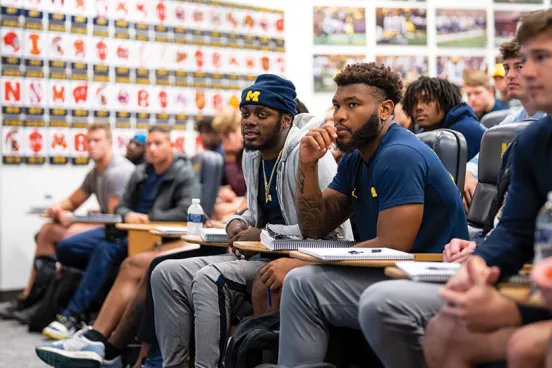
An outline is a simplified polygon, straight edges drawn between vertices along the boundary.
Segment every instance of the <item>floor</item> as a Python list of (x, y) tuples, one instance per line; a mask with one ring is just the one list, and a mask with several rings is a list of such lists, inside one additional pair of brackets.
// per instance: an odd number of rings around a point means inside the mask
[(0, 368), (23, 368), (48, 367), (35, 355), (34, 347), (45, 341), (47, 339), (38, 333), (29, 333), (27, 327), (15, 321), (8, 321), (0, 319)]

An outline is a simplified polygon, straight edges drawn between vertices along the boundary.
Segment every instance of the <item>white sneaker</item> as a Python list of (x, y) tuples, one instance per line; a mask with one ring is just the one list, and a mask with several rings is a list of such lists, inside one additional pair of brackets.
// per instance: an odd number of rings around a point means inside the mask
[(64, 340), (72, 336), (77, 330), (77, 320), (73, 317), (66, 317), (58, 314), (55, 321), (51, 322), (47, 327), (43, 329), (42, 334), (47, 337), (54, 340)]
[(103, 358), (105, 354), (105, 348), (103, 343), (90, 340), (83, 336), (86, 330), (81, 330), (72, 337), (68, 339), (39, 346), (35, 349), (36, 353), (41, 360), (50, 365), (59, 368), (71, 368), (75, 367), (84, 368), (100, 368), (103, 362)]
[(111, 360), (109, 360), (103, 359), (101, 366), (103, 368), (123, 368), (123, 365), (121, 356), (117, 356), (117, 357)]

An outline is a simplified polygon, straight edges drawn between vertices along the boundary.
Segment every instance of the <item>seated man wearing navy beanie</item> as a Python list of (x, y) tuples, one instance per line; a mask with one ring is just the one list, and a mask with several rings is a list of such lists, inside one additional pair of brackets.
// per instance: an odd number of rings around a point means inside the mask
[[(251, 305), (246, 302), (250, 296), (254, 279), (260, 270), (264, 284), (260, 289), (266, 299), (265, 286), (275, 291), (275, 305), (278, 292), (288, 271), (304, 264), (293, 259), (283, 258), (273, 261), (256, 256), (248, 260), (240, 260), (233, 253), (224, 255), (165, 261), (155, 268), (152, 274), (151, 283), (154, 300), (156, 333), (163, 358), (163, 367), (186, 367), (190, 359), (190, 340), (195, 330), (195, 365), (199, 367), (219, 367), (224, 354), (232, 320), (238, 312), (251, 311)], [(243, 215), (231, 218), (226, 227), (230, 244), (236, 241), (259, 241), (261, 229), (267, 227), (276, 233), (300, 236), (294, 196), (298, 166), (299, 141), (309, 129), (320, 126), (320, 121), (308, 114), (296, 114), (295, 87), (291, 82), (274, 75), (265, 74), (258, 77), (253, 85), (243, 90), (240, 105), (244, 143), (243, 170), (246, 182), (249, 208)], [(317, 184), (324, 189), (331, 181), (338, 169), (332, 154), (328, 151), (317, 163)], [(334, 238), (353, 240), (348, 220), (329, 235)]]
[(480, 124), (477, 116), (470, 106), (462, 102), (462, 97), (459, 88), (455, 85), (446, 80), (438, 78), (421, 77), (409, 85), (406, 91), (403, 103), (403, 111), (422, 129), (419, 131), (427, 131), (441, 128), (454, 130), (463, 134), (466, 140), (468, 148), (468, 161), (472, 159), (475, 155), (479, 153), (481, 140), (486, 128)]

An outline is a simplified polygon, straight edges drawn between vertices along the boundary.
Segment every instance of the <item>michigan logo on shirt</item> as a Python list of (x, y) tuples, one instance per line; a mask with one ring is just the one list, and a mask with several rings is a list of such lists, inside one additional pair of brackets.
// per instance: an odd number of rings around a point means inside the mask
[(510, 144), (511, 143), (502, 143), (501, 150), (501, 159), (508, 148)]
[(376, 191), (375, 187), (371, 187), (371, 192), (372, 198), (376, 198), (378, 196)]
[(259, 97), (261, 92), (259, 91), (248, 91), (246, 95), (246, 96), (245, 100), (248, 101), (258, 102), (259, 101)]

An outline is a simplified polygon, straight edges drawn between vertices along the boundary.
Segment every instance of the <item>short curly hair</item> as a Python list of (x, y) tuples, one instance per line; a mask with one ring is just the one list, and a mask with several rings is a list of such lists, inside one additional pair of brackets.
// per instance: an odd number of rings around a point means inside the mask
[(520, 44), (515, 40), (510, 40), (512, 41), (505, 42), (500, 45), (500, 53), (502, 57), (503, 60), (505, 60), (521, 58), (520, 48)]
[(389, 66), (381, 65), (372, 62), (368, 63), (361, 63), (349, 64), (339, 73), (335, 76), (334, 81), (338, 87), (342, 86), (346, 86), (354, 84), (364, 84), (376, 88), (380, 94), (379, 99), (384, 100), (390, 99), (395, 105), (401, 101), (402, 95), (403, 85), (400, 74), (391, 69)]

